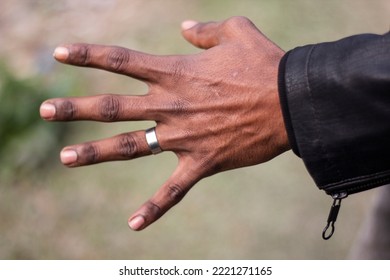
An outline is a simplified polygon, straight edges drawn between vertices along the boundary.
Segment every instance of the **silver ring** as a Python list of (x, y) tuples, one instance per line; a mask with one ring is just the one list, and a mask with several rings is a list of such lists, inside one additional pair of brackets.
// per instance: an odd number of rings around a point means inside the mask
[(162, 150), (158, 142), (155, 130), (155, 127), (153, 127), (146, 130), (145, 133), (147, 143), (152, 153), (153, 154), (157, 154), (162, 152)]

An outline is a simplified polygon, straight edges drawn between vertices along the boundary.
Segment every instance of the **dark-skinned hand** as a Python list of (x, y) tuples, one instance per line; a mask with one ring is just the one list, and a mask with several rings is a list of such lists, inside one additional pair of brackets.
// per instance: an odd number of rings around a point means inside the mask
[[(119, 47), (84, 44), (70, 44), (57, 47), (53, 56), (60, 62), (73, 65), (97, 68), (128, 76), (145, 82), (148, 86), (147, 94), (140, 96), (106, 94), (87, 97), (56, 98), (45, 101), (40, 108), (41, 117), (48, 121), (67, 121), (86, 120), (106, 122), (145, 120), (156, 121), (156, 133), (161, 150), (174, 152), (178, 158), (178, 166), (168, 180), (129, 219), (129, 226), (134, 230), (144, 229), (159, 218), (173, 206), (178, 203), (193, 186), (203, 178), (227, 170), (263, 163), (289, 149), (278, 96), (277, 79), (278, 65), (284, 53), (280, 48), (264, 36), (248, 19), (241, 17), (234, 17), (225, 21), (204, 23), (186, 21), (182, 23), (182, 36), (192, 44), (205, 50), (200, 53), (192, 55), (168, 56), (156, 56)], [(151, 151), (145, 139), (145, 131), (133, 131), (102, 140), (89, 142), (66, 147), (62, 151), (60, 156), (63, 164), (70, 167), (76, 167), (108, 161), (125, 160), (150, 155)]]

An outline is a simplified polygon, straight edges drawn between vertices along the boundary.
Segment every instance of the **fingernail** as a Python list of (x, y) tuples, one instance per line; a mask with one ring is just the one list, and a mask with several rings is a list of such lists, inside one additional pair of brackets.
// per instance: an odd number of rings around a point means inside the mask
[(70, 150), (65, 150), (61, 151), (60, 157), (63, 164), (68, 165), (73, 163), (77, 161), (77, 156), (78, 158), (76, 151), (72, 150), (68, 149)]
[(58, 47), (54, 50), (54, 54), (53, 55), (56, 59), (61, 60), (66, 60), (68, 58), (69, 54), (69, 50), (67, 48), (63, 47)]
[(129, 227), (133, 230), (138, 230), (144, 225), (145, 221), (144, 217), (139, 215), (132, 219), (128, 222)]
[(56, 109), (54, 105), (49, 103), (43, 103), (40, 107), (40, 114), (43, 119), (50, 119), (54, 117), (56, 113)]
[(188, 20), (183, 22), (182, 22), (181, 26), (182, 30), (187, 30), (193, 27), (199, 23), (197, 22), (192, 20)]

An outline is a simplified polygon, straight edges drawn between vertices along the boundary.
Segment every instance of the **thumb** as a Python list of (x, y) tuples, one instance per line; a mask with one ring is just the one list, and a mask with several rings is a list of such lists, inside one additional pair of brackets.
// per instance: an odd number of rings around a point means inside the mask
[(200, 23), (190, 20), (182, 22), (181, 26), (182, 30), (182, 34), (185, 39), (189, 42), (195, 46), (203, 49), (207, 49), (215, 46), (220, 43), (218, 36), (217, 36), (220, 24), (216, 22)]
[(258, 38), (260, 33), (262, 39), (268, 40), (247, 17), (235, 16), (224, 21), (218, 22), (198, 23), (198, 22), (189, 20), (182, 23), (182, 34), (184, 38), (192, 44), (203, 49), (207, 49), (218, 45), (230, 40), (249, 41), (253, 41), (253, 38)]

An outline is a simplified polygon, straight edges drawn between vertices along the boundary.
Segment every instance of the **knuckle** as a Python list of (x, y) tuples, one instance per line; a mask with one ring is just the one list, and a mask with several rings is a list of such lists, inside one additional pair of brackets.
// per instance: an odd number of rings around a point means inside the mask
[(186, 193), (180, 186), (176, 184), (171, 184), (173, 185), (169, 185), (167, 189), (167, 194), (170, 201), (176, 203), (182, 200)]
[(117, 120), (119, 115), (120, 105), (119, 99), (117, 96), (113, 95), (108, 95), (103, 97), (102, 97), (99, 105), (100, 113), (104, 121), (110, 122), (115, 121)]
[(148, 200), (145, 205), (146, 207), (146, 213), (145, 217), (149, 220), (155, 220), (162, 216), (164, 213), (163, 209), (157, 204), (151, 200)]
[(132, 135), (131, 133), (127, 133), (122, 135), (119, 137), (118, 147), (118, 151), (120, 156), (126, 159), (130, 159), (136, 157), (138, 150), (137, 143), (135, 139)]
[(171, 109), (174, 115), (188, 115), (189, 111), (189, 106), (188, 102), (181, 100), (174, 100), (170, 105), (170, 109)]
[(60, 120), (68, 121), (66, 120), (73, 120), (75, 116), (76, 112), (76, 108), (72, 102), (68, 100), (67, 100), (63, 102), (59, 105), (58, 112), (58, 113)]
[(99, 156), (99, 152), (97, 148), (92, 144), (85, 144), (81, 149), (80, 153), (79, 153), (83, 159), (83, 163), (86, 164), (90, 164), (98, 162)]
[(245, 26), (252, 25), (252, 22), (247, 18), (243, 16), (235, 16), (226, 20), (224, 24), (225, 24), (225, 27), (235, 29), (240, 29)]
[(126, 66), (130, 59), (129, 54), (129, 53), (126, 49), (122, 48), (115, 47), (108, 53), (107, 60), (107, 64), (109, 68), (118, 73), (124, 73), (126, 68)]
[(144, 216), (147, 222), (150, 223), (160, 218), (166, 212), (183, 198), (186, 193), (180, 186), (176, 184), (168, 185), (168, 190), (162, 200), (158, 199), (159, 203), (155, 202), (154, 199), (149, 199), (144, 205)]
[(77, 65), (86, 66), (90, 64), (90, 47), (89, 45), (79, 44), (80, 45), (76, 45), (76, 51), (77, 55), (74, 59), (76, 60), (74, 61)]

